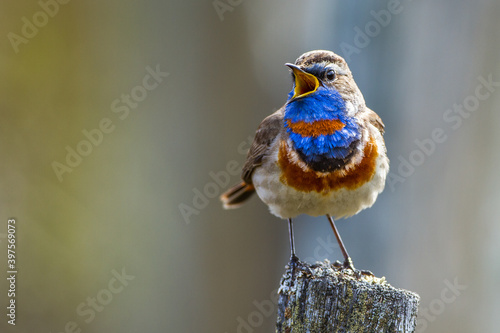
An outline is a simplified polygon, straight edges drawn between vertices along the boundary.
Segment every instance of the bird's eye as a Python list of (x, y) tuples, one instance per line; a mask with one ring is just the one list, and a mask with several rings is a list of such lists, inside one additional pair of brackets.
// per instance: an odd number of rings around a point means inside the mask
[(333, 81), (335, 79), (336, 75), (335, 71), (332, 69), (330, 69), (326, 72), (325, 77), (328, 81)]

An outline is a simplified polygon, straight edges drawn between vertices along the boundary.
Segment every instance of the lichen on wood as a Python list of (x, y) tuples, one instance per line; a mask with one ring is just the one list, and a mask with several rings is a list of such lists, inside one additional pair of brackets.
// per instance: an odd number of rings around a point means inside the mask
[(277, 326), (276, 333), (305, 332), (317, 333), (324, 332), (371, 332), (414, 332), (416, 325), (416, 318), (419, 299), (418, 295), (412, 292), (392, 287), (384, 278), (376, 278), (372, 273), (355, 270), (345, 269), (338, 263), (332, 264), (327, 261), (311, 265), (298, 261), (293, 272), (290, 264), (282, 278), (278, 292), (279, 297)]

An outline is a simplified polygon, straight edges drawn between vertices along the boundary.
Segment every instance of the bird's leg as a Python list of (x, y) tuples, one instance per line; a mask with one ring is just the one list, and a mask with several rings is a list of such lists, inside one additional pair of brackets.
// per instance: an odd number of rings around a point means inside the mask
[(293, 284), (295, 268), (298, 262), (298, 258), (295, 254), (294, 238), (293, 231), (293, 223), (291, 218), (288, 219), (289, 234), (290, 246), (291, 250), (290, 265), (292, 269), (292, 282)]
[(293, 231), (293, 223), (291, 218), (288, 219), (289, 234), (290, 246), (291, 250), (291, 254), (290, 261), (298, 261), (298, 259), (295, 254), (294, 238)]
[(347, 252), (339, 233), (332, 218), (332, 217), (328, 214), (326, 215), (329, 221), (334, 233), (341, 250), (342, 253), (344, 257), (344, 268), (348, 268), (354, 271), (355, 271), (352, 260)]

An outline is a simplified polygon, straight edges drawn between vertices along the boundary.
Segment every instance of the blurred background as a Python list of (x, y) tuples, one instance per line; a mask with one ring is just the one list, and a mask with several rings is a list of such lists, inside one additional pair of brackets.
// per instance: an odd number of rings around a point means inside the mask
[[(384, 119), (391, 170), (386, 188), (373, 207), (337, 224), (357, 268), (371, 270), (394, 286), (417, 292), (421, 297), (418, 332), (498, 332), (500, 263), (499, 144), (500, 70), (500, 2), (494, 0), (466, 1), (274, 1), (260, 2), (240, 0), (194, 1), (69, 1), (43, 0), (0, 3), (0, 69), (0, 150), (2, 154), (0, 205), (0, 288), (0, 332), (238, 332), (273, 332), (276, 315), (273, 298), (289, 256), (287, 224), (272, 215), (256, 197), (238, 210), (224, 211), (216, 197), (236, 181), (254, 132), (262, 119), (282, 105), (291, 87), (290, 73), (283, 63), (292, 62), (304, 52), (315, 49), (329, 49), (346, 58), (367, 103)], [(326, 218), (300, 217), (295, 221), (297, 254), (306, 261), (342, 259)], [(16, 219), (16, 326), (8, 323), (7, 219)]]

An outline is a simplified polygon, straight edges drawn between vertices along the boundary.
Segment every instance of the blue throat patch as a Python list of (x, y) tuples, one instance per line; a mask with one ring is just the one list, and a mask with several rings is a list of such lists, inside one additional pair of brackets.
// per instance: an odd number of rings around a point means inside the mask
[[(330, 171), (345, 164), (345, 160), (353, 153), (355, 145), (360, 138), (359, 126), (354, 119), (346, 116), (345, 111), (345, 103), (341, 96), (336, 90), (327, 88), (320, 86), (316, 92), (287, 104), (285, 108), (284, 121), (286, 129), (293, 144), (294, 148), (305, 162), (317, 171)], [(294, 123), (299, 122), (304, 122), (309, 123), (314, 126), (314, 122), (321, 120), (337, 120), (343, 123), (344, 127), (332, 134), (313, 136), (304, 136), (295, 132), (288, 126), (288, 122)], [(288, 97), (288, 102), (293, 95), (293, 88)]]

